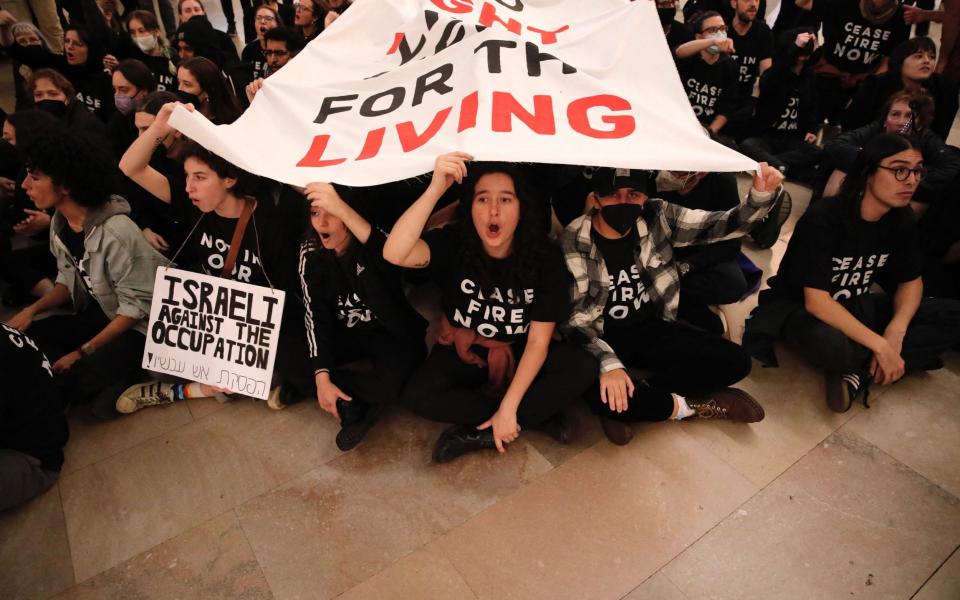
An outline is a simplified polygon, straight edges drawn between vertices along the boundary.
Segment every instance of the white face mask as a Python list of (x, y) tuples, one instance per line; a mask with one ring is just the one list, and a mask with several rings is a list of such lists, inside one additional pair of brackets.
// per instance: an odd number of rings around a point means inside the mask
[(705, 35), (704, 38), (719, 41), (727, 39), (727, 33), (724, 31), (717, 31), (710, 34)]
[(141, 51), (145, 53), (149, 53), (154, 50), (157, 46), (158, 41), (156, 36), (148, 34), (148, 35), (132, 38)]

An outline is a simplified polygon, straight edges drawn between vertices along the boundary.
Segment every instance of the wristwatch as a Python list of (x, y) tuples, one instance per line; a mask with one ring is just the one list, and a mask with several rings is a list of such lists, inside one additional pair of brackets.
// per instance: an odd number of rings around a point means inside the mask
[(92, 355), (96, 352), (96, 347), (91, 343), (87, 342), (80, 346), (78, 350), (80, 354), (84, 357), (88, 357)]
[(690, 269), (690, 264), (686, 262), (681, 261), (677, 263), (677, 269), (681, 277), (689, 273)]

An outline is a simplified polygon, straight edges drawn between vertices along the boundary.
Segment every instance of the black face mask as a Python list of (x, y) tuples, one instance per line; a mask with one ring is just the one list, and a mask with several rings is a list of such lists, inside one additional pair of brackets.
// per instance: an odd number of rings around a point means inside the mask
[(187, 104), (192, 104), (196, 108), (200, 107), (201, 103), (200, 98), (196, 95), (183, 91), (177, 89), (176, 94), (182, 103)]
[(661, 25), (666, 25), (672, 23), (675, 17), (676, 13), (676, 8), (674, 7), (672, 8), (657, 8), (657, 11)]
[(628, 204), (615, 204), (601, 207), (600, 213), (606, 223), (621, 235), (626, 235), (635, 226), (637, 221), (641, 216), (643, 208), (640, 204)]
[(46, 99), (35, 103), (36, 108), (49, 113), (60, 119), (61, 119), (66, 115), (67, 109), (66, 103), (58, 100)]

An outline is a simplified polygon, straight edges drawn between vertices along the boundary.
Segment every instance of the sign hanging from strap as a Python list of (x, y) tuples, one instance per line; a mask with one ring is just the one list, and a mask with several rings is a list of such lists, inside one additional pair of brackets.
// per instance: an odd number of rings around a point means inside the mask
[(256, 398), (266, 399), (269, 395), (285, 298), (283, 291), (177, 269), (161, 267), (157, 269), (147, 337), (142, 364), (143, 369), (168, 374)]
[(454, 150), (467, 151), (478, 159), (693, 171), (755, 171), (756, 162), (711, 140), (693, 115), (652, 2), (617, 0), (358, 0), (293, 60), (266, 81), (248, 110), (232, 125), (215, 126), (198, 113), (177, 107), (170, 124), (207, 148), (248, 171), (295, 185), (324, 180), (350, 185), (373, 185), (420, 175), (432, 170), (436, 156)]

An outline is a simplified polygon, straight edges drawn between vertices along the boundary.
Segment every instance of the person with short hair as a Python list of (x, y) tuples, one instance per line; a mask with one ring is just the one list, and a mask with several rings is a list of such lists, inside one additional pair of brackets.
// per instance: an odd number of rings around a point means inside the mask
[[(442, 319), (438, 339), (425, 362), (414, 372), (403, 393), (402, 402), (423, 418), (453, 424), (440, 435), (432, 452), (435, 463), (446, 463), (468, 452), (495, 448), (501, 452), (519, 437), (522, 429), (543, 429), (561, 443), (571, 438), (561, 411), (587, 389), (597, 368), (594, 359), (581, 349), (552, 339), (556, 324), (565, 320), (569, 312), (569, 276), (558, 248), (550, 243), (540, 219), (541, 208), (514, 164), (472, 163), (471, 156), (460, 151), (438, 156), (429, 187), (396, 222), (382, 250), (386, 260), (401, 267), (425, 269), (441, 288)], [(457, 208), (458, 223), (425, 232), (424, 228), (439, 199), (455, 183), (461, 184), (462, 197)]]
[(298, 32), (290, 28), (279, 27), (267, 31), (264, 35), (264, 41), (265, 47), (263, 52), (266, 62), (263, 77), (256, 79), (246, 86), (245, 91), (248, 102), (252, 102), (255, 96), (265, 83), (265, 78), (274, 74), (296, 56), (305, 47), (305, 42)]
[[(690, 210), (646, 195), (650, 188), (650, 173), (628, 169), (599, 169), (593, 174), (588, 213), (570, 223), (559, 237), (568, 268), (575, 278), (571, 291), (573, 311), (560, 328), (566, 339), (585, 348), (600, 365), (587, 398), (589, 404), (600, 416), (604, 432), (611, 442), (624, 446), (633, 436), (628, 423), (693, 417), (729, 419), (742, 422), (755, 422), (764, 418), (763, 407), (745, 391), (728, 387), (747, 376), (751, 368), (750, 358), (739, 346), (718, 336), (676, 320), (681, 293), (681, 277), (673, 250), (679, 248), (741, 237), (771, 209), (781, 191), (782, 174), (763, 163), (745, 202), (727, 211)], [(653, 372), (646, 376), (628, 372), (628, 368)]]
[[(907, 373), (941, 367), (939, 354), (960, 342), (960, 301), (925, 297), (921, 276), (923, 264), (917, 226), (909, 204), (925, 174), (924, 157), (911, 139), (901, 134), (882, 134), (866, 143), (843, 181), (838, 197), (825, 199), (811, 207), (798, 222), (776, 276), (770, 280), (770, 289), (761, 293), (759, 306), (747, 321), (743, 345), (765, 364), (777, 366), (772, 343), (780, 338), (826, 376), (826, 403), (834, 412), (846, 412), (858, 397), (867, 402), (870, 384), (891, 384)], [(887, 293), (872, 292), (873, 284), (880, 284)]]
[[(102, 419), (116, 416), (114, 404), (117, 394), (139, 376), (156, 268), (166, 260), (149, 245), (129, 216), (129, 207), (125, 200), (112, 194), (115, 168), (107, 155), (81, 136), (69, 131), (54, 131), (38, 139), (25, 150), (28, 175), (21, 184), (39, 210), (55, 209), (50, 228), (50, 250), (56, 259), (58, 270), (55, 288), (13, 316), (7, 324), (21, 331), (29, 331), (42, 350), (55, 360), (52, 367), (61, 384), (77, 402), (92, 402), (92, 413)], [(68, 304), (74, 313), (35, 320), (40, 313)]]
[(735, 14), (727, 21), (729, 26), (728, 35), (734, 45), (734, 51), (731, 58), (739, 64), (739, 88), (738, 95), (741, 101), (746, 103), (745, 108), (741, 108), (742, 125), (746, 125), (752, 116), (753, 109), (752, 102), (755, 82), (771, 67), (775, 47), (773, 35), (763, 19), (763, 15), (758, 13), (759, 0), (729, 0)]
[(735, 52), (734, 43), (727, 37), (727, 27), (720, 15), (712, 10), (699, 15), (690, 25), (696, 39), (676, 47), (677, 68), (695, 116), (711, 137), (728, 145), (732, 144), (732, 140), (720, 134), (738, 107), (739, 95), (739, 76), (737, 63), (728, 56)]
[(81, 133), (93, 139), (104, 148), (108, 147), (105, 125), (82, 103), (78, 101), (73, 86), (67, 78), (53, 69), (42, 68), (34, 70), (26, 83), (27, 92), (33, 98), (33, 106), (54, 116), (67, 128)]

